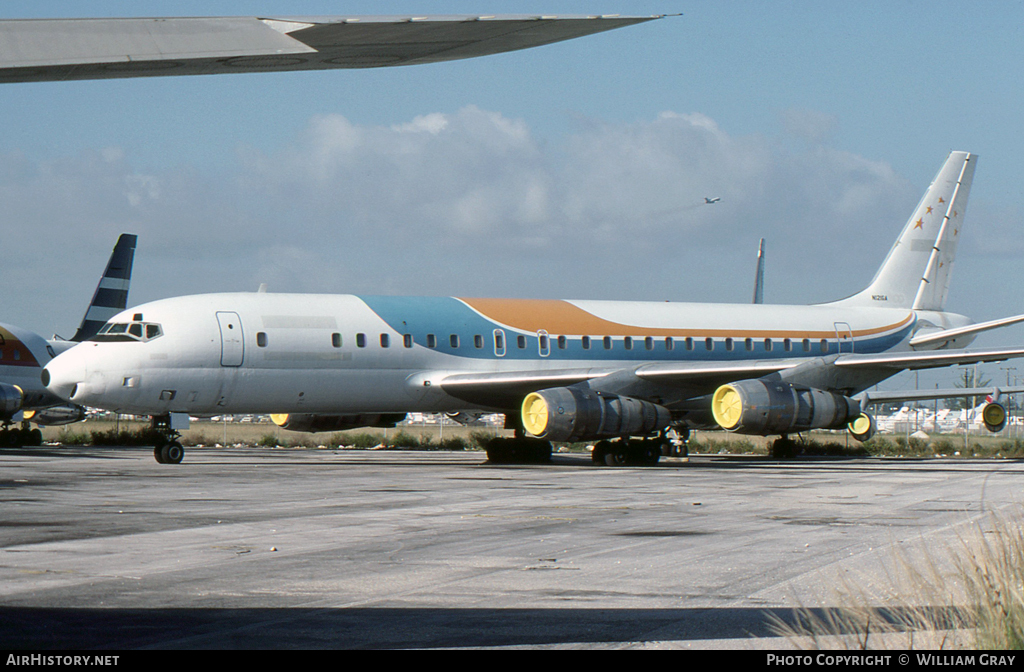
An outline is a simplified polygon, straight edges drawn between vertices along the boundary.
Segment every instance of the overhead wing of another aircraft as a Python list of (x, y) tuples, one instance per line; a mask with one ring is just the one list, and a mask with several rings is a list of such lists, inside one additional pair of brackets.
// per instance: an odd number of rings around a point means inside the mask
[(164, 18), (46, 19), (0, 20), (0, 83), (76, 80), (160, 76), (378, 67), (421, 64), (476, 57), (535, 47), (657, 19), (664, 16), (486, 16), (368, 16), (296, 18), (228, 17)]

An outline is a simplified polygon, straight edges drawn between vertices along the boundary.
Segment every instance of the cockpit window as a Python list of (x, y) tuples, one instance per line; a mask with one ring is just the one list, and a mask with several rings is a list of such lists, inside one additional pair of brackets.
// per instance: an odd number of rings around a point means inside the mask
[(147, 342), (160, 337), (163, 333), (161, 325), (154, 323), (132, 322), (130, 323), (107, 323), (100, 330), (98, 334), (89, 340), (95, 342), (128, 342), (132, 341)]

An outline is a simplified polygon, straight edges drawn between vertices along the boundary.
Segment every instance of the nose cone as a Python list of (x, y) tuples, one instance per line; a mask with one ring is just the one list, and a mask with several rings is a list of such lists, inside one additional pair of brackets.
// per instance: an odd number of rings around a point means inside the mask
[(53, 394), (67, 401), (75, 401), (75, 397), (81, 397), (86, 382), (85, 369), (69, 351), (60, 355), (49, 362), (41, 374), (41, 383)]

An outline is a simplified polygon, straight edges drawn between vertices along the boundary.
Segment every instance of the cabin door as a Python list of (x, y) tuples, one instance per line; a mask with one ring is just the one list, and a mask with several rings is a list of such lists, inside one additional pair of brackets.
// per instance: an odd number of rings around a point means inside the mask
[(217, 312), (216, 314), (219, 325), (221, 338), (221, 366), (226, 367), (240, 367), (243, 361), (244, 351), (243, 331), (239, 315), (234, 312)]
[(835, 325), (836, 337), (839, 353), (854, 353), (854, 342), (852, 330), (848, 323), (836, 322)]

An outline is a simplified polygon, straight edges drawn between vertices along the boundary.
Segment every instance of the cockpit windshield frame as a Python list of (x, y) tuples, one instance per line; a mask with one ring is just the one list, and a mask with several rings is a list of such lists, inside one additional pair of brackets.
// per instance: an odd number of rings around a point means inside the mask
[(109, 322), (104, 325), (95, 336), (88, 340), (92, 342), (148, 342), (163, 336), (162, 326), (158, 323), (134, 321), (132, 322)]

